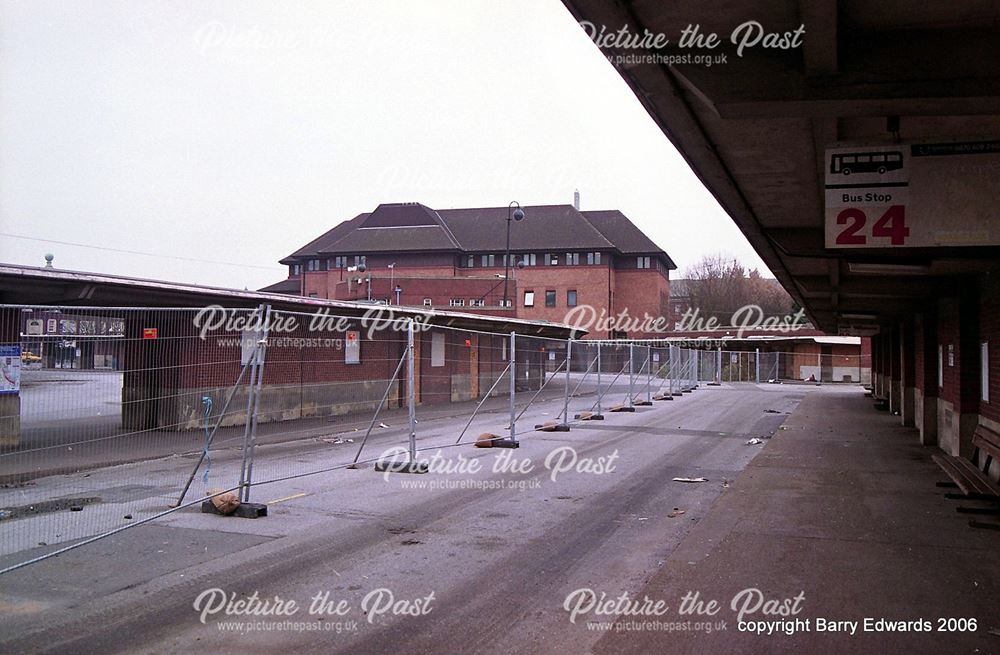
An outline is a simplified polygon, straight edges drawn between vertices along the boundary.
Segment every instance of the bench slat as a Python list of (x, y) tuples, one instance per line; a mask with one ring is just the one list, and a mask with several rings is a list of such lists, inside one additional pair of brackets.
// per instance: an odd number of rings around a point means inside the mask
[(1000, 434), (980, 423), (975, 430), (973, 438), (973, 445), (990, 454), (995, 459), (1000, 460)]
[(932, 455), (932, 459), (959, 488), (964, 495), (979, 494), (993, 496), (1000, 496), (1000, 489), (987, 478), (970, 462), (962, 458), (941, 453)]

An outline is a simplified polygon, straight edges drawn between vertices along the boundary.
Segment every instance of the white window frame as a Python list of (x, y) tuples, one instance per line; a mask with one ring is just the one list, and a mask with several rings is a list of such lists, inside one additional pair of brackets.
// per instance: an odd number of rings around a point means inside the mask
[(535, 292), (532, 290), (526, 290), (524, 293), (524, 307), (534, 307)]
[(433, 304), (432, 298), (424, 298), (423, 301), (423, 306), (427, 307), (431, 307)]
[(449, 307), (465, 307), (465, 298), (451, 298), (449, 301)]

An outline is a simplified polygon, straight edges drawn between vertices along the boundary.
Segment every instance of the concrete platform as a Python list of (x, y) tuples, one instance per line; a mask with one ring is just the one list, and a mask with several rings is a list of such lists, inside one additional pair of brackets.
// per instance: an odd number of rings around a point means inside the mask
[[(874, 411), (860, 388), (828, 388), (808, 396), (714, 506), (707, 516), (690, 532), (635, 598), (664, 599), (672, 609), (662, 620), (723, 621), (727, 628), (714, 631), (608, 630), (592, 651), (598, 654), (652, 652), (675, 653), (749, 653), (1000, 652), (1000, 608), (1000, 534), (972, 529), (935, 483), (945, 478), (930, 460), (931, 451), (919, 445), (915, 429), (900, 427), (898, 418)], [(749, 615), (745, 619), (772, 621), (788, 618), (809, 620), (809, 628), (791, 634), (756, 635), (739, 631), (731, 601), (741, 590), (759, 588), (767, 598), (790, 599), (802, 593), (799, 613), (793, 617)], [(722, 608), (714, 617), (677, 616), (677, 603), (688, 591), (699, 591), (701, 600), (718, 600)], [(926, 619), (932, 627), (932, 632), (864, 632), (864, 618), (896, 621)], [(816, 618), (859, 622), (856, 634), (817, 632)], [(978, 624), (974, 632), (938, 632), (938, 618), (974, 618)]]

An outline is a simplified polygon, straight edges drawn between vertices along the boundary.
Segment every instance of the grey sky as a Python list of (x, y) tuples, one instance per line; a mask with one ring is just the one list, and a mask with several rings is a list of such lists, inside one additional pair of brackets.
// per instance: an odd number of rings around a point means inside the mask
[(583, 209), (621, 209), (684, 267), (719, 249), (766, 270), (734, 225), (703, 188), (609, 64), (557, 0), (490, 1), (274, 2), (249, 1), (93, 2), (0, 2), (0, 232), (200, 259), (242, 263), (242, 267), (148, 257), (0, 237), (0, 261), (41, 266), (45, 252), (55, 252), (57, 267), (254, 289), (286, 276), (276, 261), (335, 224), (384, 202), (419, 201), (436, 208), (572, 202), (573, 189), (580, 188)]

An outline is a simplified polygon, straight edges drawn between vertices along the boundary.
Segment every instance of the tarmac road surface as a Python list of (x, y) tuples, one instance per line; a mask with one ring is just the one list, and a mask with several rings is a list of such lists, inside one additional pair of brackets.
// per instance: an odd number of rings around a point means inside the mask
[[(608, 414), (605, 421), (574, 424), (571, 432), (525, 433), (519, 449), (455, 449), (445, 451), (429, 475), (381, 475), (370, 469), (315, 475), (261, 488), (255, 498), (269, 501), (269, 517), (251, 521), (184, 511), (0, 577), (0, 652), (145, 653), (405, 652), (410, 653), (588, 652), (604, 633), (598, 615), (578, 613), (573, 623), (565, 605), (592, 593), (609, 599), (638, 594), (674, 548), (722, 494), (735, 492), (734, 480), (763, 446), (746, 444), (749, 439), (773, 434), (806, 394), (820, 392), (819, 387), (744, 384), (701, 388), (672, 402), (659, 402), (631, 413)], [(286, 616), (240, 616), (211, 611), (224, 593), (245, 599), (256, 593), (259, 601), (296, 602), (298, 611)], [(457, 435), (465, 420), (451, 417), (432, 426), (434, 434)], [(339, 611), (321, 617), (309, 612), (313, 600)], [(540, 405), (538, 411), (559, 408), (559, 398)], [(674, 477), (707, 478), (706, 482), (674, 482)]]

